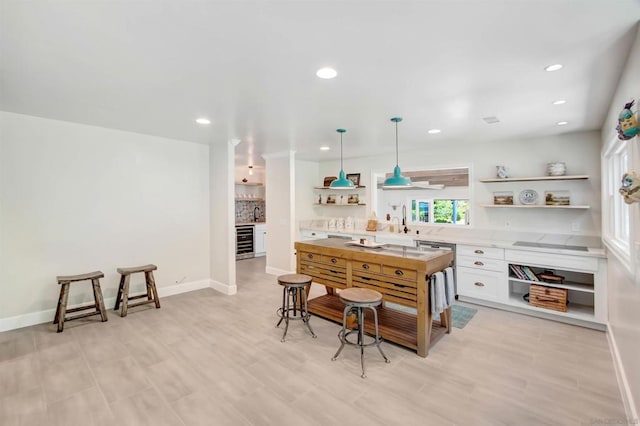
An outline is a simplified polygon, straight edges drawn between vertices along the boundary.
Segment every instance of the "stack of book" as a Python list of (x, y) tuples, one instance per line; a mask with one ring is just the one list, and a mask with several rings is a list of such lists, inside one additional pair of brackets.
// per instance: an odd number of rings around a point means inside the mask
[(509, 266), (511, 271), (511, 276), (519, 279), (531, 281), (540, 281), (540, 280), (533, 270), (530, 267), (521, 265), (510, 264)]

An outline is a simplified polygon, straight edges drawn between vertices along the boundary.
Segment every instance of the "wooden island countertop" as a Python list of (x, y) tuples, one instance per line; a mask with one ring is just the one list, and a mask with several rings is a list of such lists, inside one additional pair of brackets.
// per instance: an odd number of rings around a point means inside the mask
[[(378, 310), (380, 334), (387, 340), (415, 350), (419, 356), (427, 357), (429, 346), (451, 330), (451, 312), (450, 308), (440, 315), (440, 322), (433, 326), (429, 297), (429, 278), (433, 273), (441, 271), (452, 263), (453, 255), (451, 251), (443, 250), (433, 250), (422, 252), (391, 246), (371, 248), (352, 245), (343, 239), (324, 239), (320, 240), (294, 242), (297, 253), (297, 273), (310, 275), (315, 283), (325, 285), (328, 294), (309, 300), (309, 311), (314, 314), (342, 324), (344, 304), (339, 300), (338, 290), (350, 287), (359, 287), (373, 289), (383, 294), (383, 305)], [(384, 301), (416, 309), (416, 314), (385, 307)], [(368, 332), (373, 332), (373, 320), (367, 317), (365, 327)]]

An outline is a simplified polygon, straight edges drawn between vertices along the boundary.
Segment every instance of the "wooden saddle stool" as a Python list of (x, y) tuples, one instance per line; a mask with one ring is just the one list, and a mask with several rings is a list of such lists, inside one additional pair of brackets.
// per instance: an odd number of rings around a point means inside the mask
[[(99, 279), (104, 277), (103, 272), (99, 271), (89, 273), (69, 276), (58, 276), (57, 279), (58, 284), (61, 285), (59, 298), (53, 324), (57, 324), (57, 332), (62, 332), (64, 327), (64, 322), (72, 320), (99, 314), (102, 322), (108, 320), (106, 311), (100, 286)], [(67, 309), (67, 305), (70, 286), (71, 282), (88, 281), (89, 279), (92, 283), (94, 299), (94, 304), (90, 305)], [(95, 308), (95, 311), (77, 315), (67, 318), (66, 313), (82, 311)]]
[[(128, 308), (154, 303), (156, 308), (161, 308), (160, 303), (153, 274), (153, 271), (158, 269), (156, 265), (151, 264), (137, 267), (117, 268), (117, 272), (122, 275), (121, 277), (115, 304), (114, 310), (120, 309), (120, 316), (123, 317), (127, 316)], [(146, 293), (134, 296), (129, 296), (130, 276), (134, 273), (143, 273), (145, 274), (146, 288)], [(129, 300), (144, 298), (148, 298), (146, 300), (129, 305)]]

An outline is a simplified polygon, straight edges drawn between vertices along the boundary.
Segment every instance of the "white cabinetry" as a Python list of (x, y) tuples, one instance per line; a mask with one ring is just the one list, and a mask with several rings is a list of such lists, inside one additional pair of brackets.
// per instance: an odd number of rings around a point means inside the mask
[[(518, 308), (530, 310), (538, 314), (542, 314), (546, 317), (552, 316), (558, 319), (573, 323), (589, 322), (604, 325), (607, 319), (606, 304), (606, 295), (604, 287), (606, 276), (606, 259), (585, 256), (560, 254), (521, 250), (513, 250), (507, 249), (504, 254), (509, 265), (517, 265), (529, 267), (535, 274), (550, 271), (565, 278), (562, 283), (552, 283), (520, 279), (513, 273), (509, 273), (509, 304)], [(528, 293), (531, 283), (553, 288), (567, 289), (567, 312), (556, 311), (533, 306), (524, 300), (523, 296)]]
[(266, 232), (267, 234), (266, 224), (262, 223), (263, 224), (256, 224), (254, 234), (254, 248), (255, 256), (264, 256), (266, 253)]
[[(456, 251), (457, 281), (457, 293), (461, 301), (476, 303), (555, 320), (599, 329), (603, 329), (607, 319), (606, 292), (606, 259), (597, 257), (574, 254), (515, 249), (510, 249), (465, 245), (457, 245)], [(552, 288), (567, 289), (567, 312), (563, 312), (531, 305), (524, 297), (530, 290), (532, 283)], [(565, 278), (563, 282), (552, 283), (540, 281), (537, 275), (547, 271)], [(514, 265), (531, 271), (539, 281), (532, 279), (521, 279), (510, 267)]]
[(457, 293), (459, 296), (497, 302), (507, 302), (507, 297), (506, 275), (507, 268), (504, 259), (504, 249), (479, 246), (457, 245), (456, 250), (457, 286)]

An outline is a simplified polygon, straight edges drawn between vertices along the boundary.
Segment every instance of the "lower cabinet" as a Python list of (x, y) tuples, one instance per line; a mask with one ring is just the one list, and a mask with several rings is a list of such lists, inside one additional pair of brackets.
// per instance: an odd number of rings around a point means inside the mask
[(254, 232), (254, 248), (255, 256), (262, 256), (266, 255), (266, 235), (267, 231), (266, 228), (266, 224), (256, 224)]
[(486, 301), (488, 305), (560, 321), (594, 328), (603, 329), (607, 319), (606, 300), (606, 259), (596, 257), (537, 251), (476, 246), (458, 245), (456, 258), (457, 272), (457, 290), (460, 300), (481, 304)]

